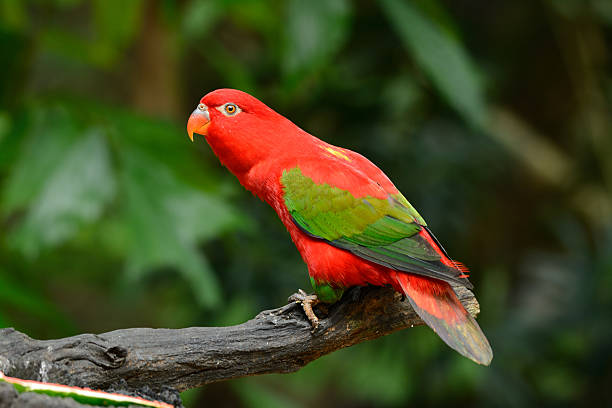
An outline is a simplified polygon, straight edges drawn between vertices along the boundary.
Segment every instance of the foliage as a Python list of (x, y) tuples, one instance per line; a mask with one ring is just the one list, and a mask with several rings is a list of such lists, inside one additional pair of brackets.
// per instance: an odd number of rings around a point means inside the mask
[(307, 130), (332, 143), (361, 152), (378, 164), (426, 219), (450, 253), (470, 266), (482, 309), (479, 320), (496, 353), (491, 368), (480, 368), (450, 351), (427, 329), (410, 330), (333, 354), (292, 375), (249, 378), (185, 393), (187, 406), (400, 406), (404, 405), (557, 406), (603, 405), (612, 371), (612, 202), (610, 38), (612, 34), (612, 8), (609, 1), (459, 2), (433, 0), (325, 1), (220, 0), (146, 1), (95, 0), (0, 1), (0, 46), (3, 58), (0, 80), (0, 326), (12, 326), (38, 338), (135, 326), (235, 325), (263, 309), (279, 306), (296, 288), (309, 286), (304, 265), (272, 211), (240, 188), (200, 139), (191, 145), (184, 132), (185, 120), (203, 93), (219, 87), (235, 87), (251, 92)]

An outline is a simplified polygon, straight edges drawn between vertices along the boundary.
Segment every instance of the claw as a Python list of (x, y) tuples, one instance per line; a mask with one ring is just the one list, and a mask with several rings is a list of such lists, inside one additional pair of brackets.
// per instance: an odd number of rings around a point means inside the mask
[(298, 292), (290, 296), (288, 300), (291, 302), (300, 303), (302, 307), (312, 326), (312, 332), (316, 331), (319, 325), (319, 320), (314, 312), (313, 307), (319, 303), (319, 298), (315, 295), (309, 295), (301, 289), (299, 289)]

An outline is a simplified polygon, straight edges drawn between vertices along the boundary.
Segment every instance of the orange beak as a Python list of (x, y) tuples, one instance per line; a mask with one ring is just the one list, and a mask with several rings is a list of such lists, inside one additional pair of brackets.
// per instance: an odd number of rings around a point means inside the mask
[(201, 104), (193, 111), (188, 120), (187, 127), (187, 132), (192, 142), (193, 142), (193, 134), (195, 133), (207, 136), (207, 130), (210, 124), (210, 118), (209, 113), (205, 105)]

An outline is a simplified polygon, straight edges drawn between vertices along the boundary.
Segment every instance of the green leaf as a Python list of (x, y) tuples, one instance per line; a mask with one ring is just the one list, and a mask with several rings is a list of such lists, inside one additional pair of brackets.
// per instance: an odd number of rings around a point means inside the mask
[(476, 70), (463, 46), (446, 30), (427, 18), (417, 9), (408, 2), (397, 0), (380, 0), (389, 19), (406, 47), (411, 53), (417, 62), (429, 76), (442, 95), (452, 107), (456, 110), (472, 125), (476, 127), (482, 127), (486, 119), (486, 103)]
[(1, 206), (4, 212), (11, 212), (28, 206), (40, 192), (48, 177), (62, 161), (67, 151), (77, 137), (77, 131), (74, 120), (65, 109), (55, 107), (45, 110), (33, 110), (33, 123), (9, 178), (6, 183)]
[(129, 281), (138, 281), (156, 268), (167, 267), (176, 267), (192, 287), (198, 303), (204, 307), (215, 307), (220, 301), (220, 288), (216, 277), (207, 261), (200, 253), (197, 246), (199, 241), (215, 236), (223, 230), (237, 222), (237, 218), (227, 205), (220, 200), (196, 190), (179, 181), (163, 164), (136, 151), (122, 153), (123, 169), (121, 176), (126, 222), (130, 232), (132, 248), (128, 251), (130, 255), (127, 270)]
[(286, 42), (284, 50), (284, 67), (285, 73), (289, 79), (304, 75), (325, 65), (344, 43), (347, 38), (350, 18), (350, 3), (345, 0), (291, 0), (287, 6), (287, 25)]
[(43, 176), (44, 185), (32, 206), (25, 220), (15, 233), (13, 244), (28, 256), (35, 256), (43, 248), (57, 245), (74, 236), (81, 227), (98, 219), (104, 207), (114, 197), (115, 185), (111, 170), (108, 151), (105, 140), (100, 130), (92, 129), (73, 145), (57, 163), (55, 168), (47, 175)]

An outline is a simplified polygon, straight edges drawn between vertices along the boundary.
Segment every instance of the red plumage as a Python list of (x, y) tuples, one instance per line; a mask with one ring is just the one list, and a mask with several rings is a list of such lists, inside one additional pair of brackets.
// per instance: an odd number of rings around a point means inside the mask
[[(394, 269), (356, 255), (351, 252), (333, 245), (329, 241), (311, 236), (297, 225), (284, 200), (281, 177), (286, 170), (298, 166), (317, 185), (325, 184), (348, 191), (356, 198), (373, 197), (385, 200), (400, 193), (386, 175), (366, 158), (352, 151), (327, 144), (304, 131), (253, 97), (240, 91), (224, 89), (212, 92), (200, 100), (206, 109), (206, 119), (202, 118), (203, 113), (195, 110), (188, 124), (189, 133), (202, 129), (207, 141), (220, 160), (238, 179), (242, 185), (272, 206), (289, 232), (313, 279), (340, 288), (365, 285), (390, 286), (407, 296), (415, 310), (440, 337), (455, 350), (481, 364), (489, 364), (492, 354), (489, 344), (476, 322), (460, 303), (449, 282), (442, 280)], [(461, 263), (450, 259), (427, 227), (423, 225), (418, 233), (423, 243), (440, 256), (439, 261), (455, 274), (454, 281), (463, 280), (467, 283), (468, 269)], [(238, 107), (237, 113), (227, 114), (227, 103)]]

